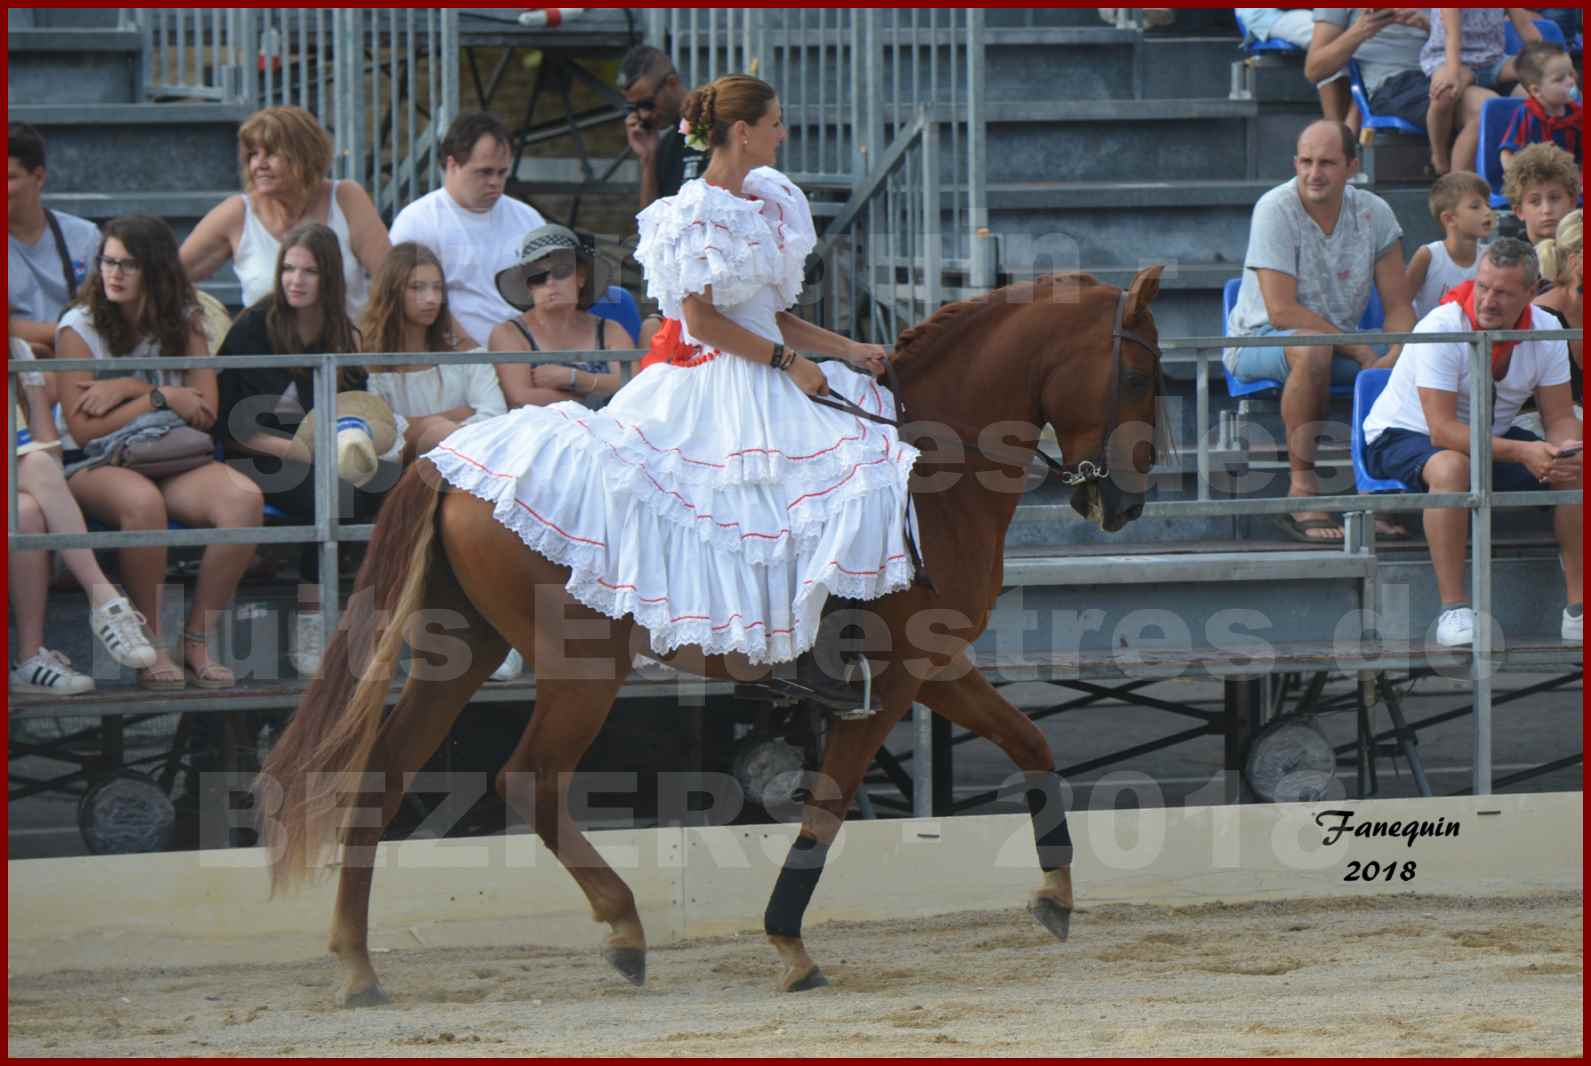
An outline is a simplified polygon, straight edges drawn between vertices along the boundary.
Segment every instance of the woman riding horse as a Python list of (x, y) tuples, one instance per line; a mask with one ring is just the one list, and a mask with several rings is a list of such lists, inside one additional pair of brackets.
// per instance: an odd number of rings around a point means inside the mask
[[(644, 213), (640, 257), (666, 310), (674, 299), (700, 354), (643, 372), (602, 412), (529, 409), (456, 434), (412, 468), (389, 496), (324, 666), (268, 759), (259, 783), (275, 887), (304, 877), (335, 833), (346, 847), (330, 946), (343, 968), (341, 1004), (383, 1001), (366, 945), (373, 850), (403, 795), (403, 776), (421, 767), (511, 644), (537, 672), (537, 709), (497, 786), (577, 880), (598, 919), (611, 925), (603, 953), (633, 983), (644, 981), (646, 940), (630, 889), (590, 846), (566, 807), (567, 778), (601, 727), (639, 649), (705, 676), (749, 680), (812, 646), (824, 595), (867, 600), (890, 639), (868, 655), (879, 713), (832, 723), (822, 769), (835, 787), (816, 790), (769, 904), (764, 926), (785, 964), (780, 987), (794, 991), (827, 983), (801, 942), (800, 924), (829, 848), (875, 751), (914, 701), (999, 744), (1024, 771), (1043, 879), (1030, 908), (1062, 940), (1069, 925), (1071, 847), (1052, 756), (1041, 731), (990, 687), (968, 658), (1000, 591), (1003, 541), (1043, 424), (1053, 425), (1065, 457), (1087, 457), (1060, 469), (1077, 509), (1112, 531), (1141, 513), (1145, 477), (1164, 438), (1158, 353), (1150, 307), (1161, 268), (1142, 270), (1127, 293), (1085, 276), (1046, 278), (948, 307), (901, 337), (891, 357), (900, 400), (843, 367), (818, 367), (784, 350), (776, 335), (871, 366), (885, 356), (774, 311), (794, 300), (811, 227), (802, 197), (772, 169), (725, 171), (710, 163), (705, 178)], [(761, 113), (698, 96), (686, 119), (739, 166), (770, 156), (783, 135), (770, 89)], [(913, 495), (929, 581), (913, 584), (902, 518), (916, 445), (933, 442), (936, 470)], [(464, 619), (465, 661), (433, 661), (418, 627), (439, 610)], [(344, 811), (378, 781), (381, 824), (342, 825)], [(395, 708), (384, 709), (404, 639), (418, 650)], [(648, 610), (657, 595), (704, 603), (702, 620)], [(832, 387), (857, 399), (858, 411), (841, 416), (807, 399)], [(832, 488), (822, 522), (803, 521), (809, 485)], [(710, 182), (740, 176), (739, 193)], [(727, 604), (741, 619), (710, 614)]]

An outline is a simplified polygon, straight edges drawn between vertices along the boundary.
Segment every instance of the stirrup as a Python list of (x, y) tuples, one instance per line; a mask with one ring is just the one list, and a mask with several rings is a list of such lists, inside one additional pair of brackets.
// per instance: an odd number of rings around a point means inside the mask
[[(794, 678), (774, 675), (760, 681), (736, 685), (736, 697), (761, 702), (795, 701), (812, 704), (838, 720), (866, 719), (880, 710), (874, 703), (871, 671), (864, 656), (846, 659), (846, 676), (842, 679), (823, 677), (824, 687)], [(853, 686), (853, 677), (859, 668), (861, 675), (861, 690), (859, 695)], [(798, 674), (801, 661), (811, 659), (810, 651), (797, 659)]]

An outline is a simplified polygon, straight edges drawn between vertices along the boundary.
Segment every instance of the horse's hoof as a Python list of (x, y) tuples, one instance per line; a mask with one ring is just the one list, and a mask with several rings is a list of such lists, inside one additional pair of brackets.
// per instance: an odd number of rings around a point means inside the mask
[(830, 986), (830, 982), (819, 968), (815, 967), (800, 979), (785, 986), (784, 991), (789, 992), (799, 992), (817, 989)]
[(338, 1006), (346, 1008), (355, 1008), (381, 1006), (390, 1004), (390, 998), (379, 985), (374, 985), (360, 991), (349, 993), (343, 993), (338, 996)]
[(603, 950), (605, 960), (634, 986), (644, 986), (646, 978), (646, 954), (644, 949), (630, 948), (614, 948), (610, 947)]
[(1072, 910), (1047, 897), (1034, 897), (1028, 904), (1028, 910), (1058, 941), (1065, 942), (1068, 938)]

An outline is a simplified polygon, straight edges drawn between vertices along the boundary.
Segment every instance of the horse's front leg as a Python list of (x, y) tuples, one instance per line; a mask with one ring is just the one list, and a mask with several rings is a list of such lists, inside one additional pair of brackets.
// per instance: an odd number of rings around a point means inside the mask
[(989, 740), (1006, 752), (1025, 775), (1025, 790), (1043, 882), (1030, 896), (1029, 910), (1059, 941), (1067, 940), (1073, 905), (1071, 867), (1073, 849), (1058, 777), (1048, 741), (1033, 722), (1000, 695), (982, 674), (962, 658), (921, 687), (917, 698), (941, 716)]
[(823, 871), (825, 859), (876, 751), (912, 703), (919, 682), (897, 666), (880, 679), (878, 694), (884, 709), (865, 719), (831, 721), (820, 774), (824, 780), (805, 805), (802, 826), (778, 877), (765, 913), (765, 932), (784, 964), (779, 986), (782, 991), (795, 992), (826, 986), (829, 982), (805, 948), (801, 931), (804, 914)]

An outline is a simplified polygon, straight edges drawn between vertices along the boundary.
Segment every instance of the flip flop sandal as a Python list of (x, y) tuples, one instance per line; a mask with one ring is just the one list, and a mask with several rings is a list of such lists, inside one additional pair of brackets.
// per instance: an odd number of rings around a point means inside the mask
[(1341, 531), (1342, 527), (1336, 522), (1330, 519), (1310, 519), (1301, 521), (1290, 515), (1284, 514), (1276, 517), (1276, 525), (1286, 535), (1293, 540), (1310, 544), (1340, 546), (1343, 542), (1343, 537), (1327, 538), (1320, 538), (1309, 536), (1308, 531), (1331, 529)]
[[(236, 683), (236, 677), (232, 671), (211, 658), (202, 668), (197, 669), (185, 664), (184, 676), (187, 681), (202, 689), (221, 689), (233, 687)], [(183, 638), (185, 644), (199, 644), (207, 646), (207, 641), (204, 636), (184, 631)]]
[(177, 668), (176, 664), (168, 662), (137, 671), (137, 684), (139, 688), (149, 691), (182, 691), (186, 686), (185, 673)]

